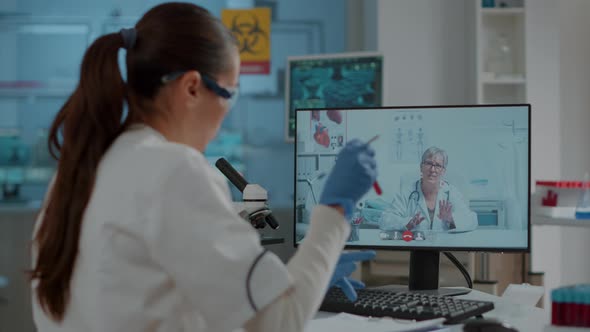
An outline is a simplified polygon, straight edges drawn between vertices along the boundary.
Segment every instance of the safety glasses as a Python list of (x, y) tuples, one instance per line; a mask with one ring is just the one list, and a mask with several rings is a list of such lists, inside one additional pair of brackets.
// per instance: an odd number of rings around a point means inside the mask
[[(225, 88), (220, 86), (215, 80), (208, 76), (202, 74), (201, 77), (206, 87), (214, 93), (219, 96), (228, 101), (229, 106), (230, 110), (236, 104), (239, 94), (239, 87), (233, 88)], [(161, 81), (164, 84), (168, 83), (178, 78), (183, 75), (187, 71), (180, 71), (176, 72), (162, 76)]]

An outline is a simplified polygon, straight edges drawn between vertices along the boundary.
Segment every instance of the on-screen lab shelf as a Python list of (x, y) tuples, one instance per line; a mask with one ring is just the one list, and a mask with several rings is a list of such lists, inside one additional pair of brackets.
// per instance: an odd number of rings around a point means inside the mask
[(558, 226), (581, 227), (586, 227), (590, 228), (590, 219), (585, 219), (563, 218), (559, 218), (544, 216), (535, 215), (531, 216), (532, 225), (547, 225)]

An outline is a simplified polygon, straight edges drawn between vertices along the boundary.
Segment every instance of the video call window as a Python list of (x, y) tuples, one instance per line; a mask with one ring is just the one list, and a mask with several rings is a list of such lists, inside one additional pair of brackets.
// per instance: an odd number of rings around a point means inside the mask
[(529, 241), (529, 126), (530, 110), (529, 105), (508, 106), (475, 106), (453, 107), (339, 109), (298, 110), (296, 114), (297, 125), (296, 164), (296, 242), (301, 241), (305, 235), (311, 211), (316, 204), (326, 179), (341, 148), (351, 139), (366, 141), (379, 136), (371, 145), (375, 149), (378, 168), (378, 181), (383, 192), (380, 196), (372, 189), (359, 201), (351, 221), (353, 231), (346, 246), (397, 247), (403, 248), (418, 247), (469, 249), (527, 249)]

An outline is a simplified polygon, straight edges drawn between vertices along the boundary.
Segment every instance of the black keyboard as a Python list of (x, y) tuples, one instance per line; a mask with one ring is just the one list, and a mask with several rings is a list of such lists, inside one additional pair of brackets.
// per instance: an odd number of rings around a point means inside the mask
[(334, 312), (344, 312), (363, 316), (380, 317), (390, 317), (398, 319), (425, 320), (439, 318), (445, 318), (445, 323), (450, 324), (457, 323), (470, 317), (477, 316), (494, 309), (493, 302), (488, 302), (457, 299), (449, 296), (439, 296), (414, 293), (398, 293), (390, 291), (377, 289), (365, 289), (357, 290), (358, 300), (352, 303), (339, 288), (331, 288), (326, 295), (320, 308), (321, 311)]

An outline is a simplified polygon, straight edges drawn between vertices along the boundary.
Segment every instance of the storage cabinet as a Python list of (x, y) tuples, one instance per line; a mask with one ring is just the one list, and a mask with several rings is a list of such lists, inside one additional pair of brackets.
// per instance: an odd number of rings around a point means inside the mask
[(0, 204), (13, 203), (40, 200), (54, 171), (55, 163), (49, 155), (47, 147), (47, 132), (53, 118), (75, 87), (78, 77), (80, 60), (90, 40), (91, 26), (85, 19), (66, 18), (1, 17), (0, 22), (0, 42), (2, 46), (0, 53), (0, 181), (2, 188), (0, 195)]
[(525, 39), (525, 9), (523, 1), (481, 1), (480, 5), (476, 7), (476, 68), (477, 102), (481, 104), (522, 103), (526, 101)]

